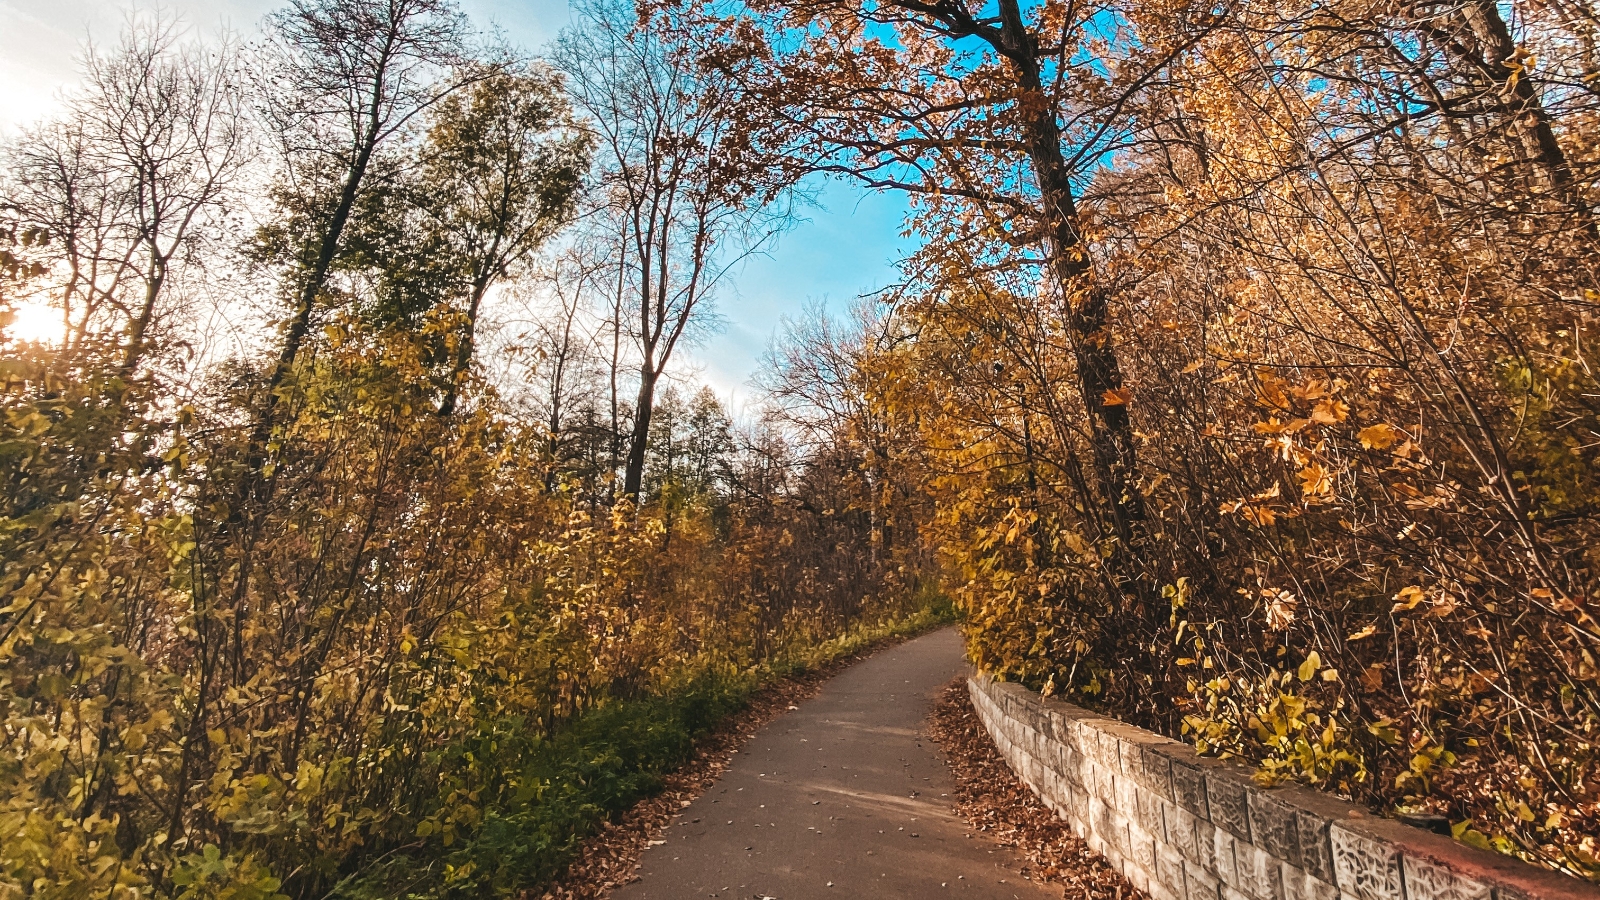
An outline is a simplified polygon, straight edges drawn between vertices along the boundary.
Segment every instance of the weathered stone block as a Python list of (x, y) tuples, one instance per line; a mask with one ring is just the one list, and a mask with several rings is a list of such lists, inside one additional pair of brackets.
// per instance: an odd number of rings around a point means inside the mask
[(1406, 900), (1490, 900), (1492, 890), (1488, 885), (1453, 872), (1448, 869), (1425, 860), (1404, 856), (1402, 863)]
[(1130, 863), (1143, 869), (1149, 873), (1154, 874), (1157, 867), (1157, 856), (1156, 843), (1153, 836), (1135, 823), (1129, 823), (1127, 830), (1129, 844), (1127, 856)]
[(1200, 863), (1211, 872), (1220, 872), (1221, 864), (1216, 857), (1216, 844), (1215, 837), (1219, 830), (1211, 823), (1197, 820), (1195, 827), (1197, 836), (1197, 843), (1201, 857)]
[(1130, 854), (1130, 844), (1127, 819), (1113, 808), (1107, 818), (1106, 838), (1108, 845), (1124, 858)]
[(1336, 883), (1341, 892), (1352, 895), (1363, 900), (1403, 900), (1400, 852), (1392, 845), (1354, 832), (1334, 822), (1330, 829), (1330, 839), (1333, 852)]
[(1143, 829), (1154, 835), (1164, 835), (1163, 808), (1167, 804), (1161, 797), (1147, 790), (1137, 790), (1135, 794), (1135, 819)]
[(1196, 827), (1197, 819), (1188, 811), (1176, 806), (1170, 806), (1165, 809), (1165, 834), (1167, 842), (1176, 852), (1186, 859), (1198, 863), (1202, 862), (1203, 857), (1200, 851)]
[(1172, 847), (1163, 843), (1156, 843), (1156, 854), (1155, 879), (1175, 892), (1182, 892), (1184, 888), (1184, 857)]
[(1110, 770), (1097, 762), (1090, 767), (1090, 778), (1088, 785), (1091, 792), (1100, 797), (1109, 799), (1115, 797), (1115, 777)]
[(1336, 880), (1333, 864), (1333, 856), (1329, 833), (1329, 819), (1321, 814), (1302, 810), (1297, 813), (1297, 831), (1299, 836), (1301, 853), (1301, 866), (1310, 875), (1323, 882), (1332, 883)]
[(1284, 900), (1339, 900), (1339, 891), (1333, 884), (1324, 881), (1299, 868), (1284, 864), (1281, 875), (1284, 896)]
[(1268, 851), (1251, 844), (1237, 842), (1234, 846), (1238, 888), (1257, 900), (1282, 900), (1282, 862)]
[(1103, 839), (1107, 838), (1112, 828), (1112, 815), (1110, 807), (1098, 793), (1091, 793), (1088, 809), (1088, 818), (1090, 830), (1096, 835)]
[(1212, 845), (1214, 849), (1214, 855), (1210, 869), (1217, 874), (1218, 878), (1226, 885), (1238, 885), (1238, 876), (1236, 868), (1235, 849), (1238, 842), (1230, 833), (1220, 828), (1214, 828)]
[(1152, 900), (1185, 900), (1181, 887), (1175, 888), (1161, 883), (1157, 878), (1149, 883), (1148, 892)]
[(1121, 758), (1120, 743), (1114, 735), (1102, 729), (1096, 729), (1096, 761), (1110, 772), (1115, 773), (1120, 773), (1121, 765)]
[(1250, 831), (1248, 801), (1249, 786), (1244, 778), (1233, 773), (1214, 769), (1207, 772), (1206, 782), (1209, 819), (1214, 825), (1231, 833), (1241, 840), (1250, 841), (1252, 836)]
[(1166, 801), (1170, 802), (1174, 800), (1171, 770), (1172, 761), (1155, 746), (1145, 746), (1141, 748), (1142, 762), (1146, 787)]
[(1116, 779), (1114, 796), (1116, 808), (1130, 818), (1137, 815), (1137, 799), (1144, 791), (1130, 776), (1124, 775)]
[(1251, 896), (1247, 893), (1226, 884), (1222, 886), (1222, 894), (1223, 900), (1252, 900)]
[(1185, 875), (1185, 890), (1188, 900), (1220, 900), (1222, 883), (1215, 873), (1192, 864), (1186, 864), (1184, 869)]
[(1173, 759), (1170, 763), (1170, 772), (1174, 801), (1186, 810), (1201, 819), (1209, 819), (1205, 774), (1200, 766)]
[(1302, 851), (1298, 828), (1298, 815), (1294, 808), (1276, 798), (1268, 791), (1254, 787), (1247, 791), (1251, 842), (1281, 860), (1299, 868), (1302, 864)]

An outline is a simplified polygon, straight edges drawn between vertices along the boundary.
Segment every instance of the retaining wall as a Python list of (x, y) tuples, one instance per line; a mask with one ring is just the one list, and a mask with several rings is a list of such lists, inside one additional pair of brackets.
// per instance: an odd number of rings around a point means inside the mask
[(1252, 768), (1198, 756), (1189, 746), (981, 675), (968, 682), (974, 706), (1012, 769), (1089, 844), (1156, 900), (1600, 900), (1600, 887), (1462, 844), (1444, 836), (1371, 815), (1332, 796), (1299, 786), (1263, 788), (1251, 780)]

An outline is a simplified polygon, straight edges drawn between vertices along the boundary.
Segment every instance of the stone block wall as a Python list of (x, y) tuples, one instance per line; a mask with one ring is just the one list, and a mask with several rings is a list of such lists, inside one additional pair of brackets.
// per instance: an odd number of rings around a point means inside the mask
[(1600, 900), (1600, 887), (1465, 845), (1446, 837), (1374, 816), (1332, 796), (1299, 786), (1265, 788), (1252, 781), (1250, 767), (1199, 757), (1189, 746), (981, 675), (968, 682), (973, 703), (1006, 760), (1021, 779), (1099, 853), (1155, 900)]

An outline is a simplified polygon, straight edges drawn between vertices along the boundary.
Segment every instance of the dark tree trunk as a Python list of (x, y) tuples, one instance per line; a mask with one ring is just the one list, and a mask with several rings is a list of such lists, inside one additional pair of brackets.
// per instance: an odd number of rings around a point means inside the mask
[(474, 354), (475, 328), (482, 300), (489, 286), (487, 277), (474, 284), (468, 307), (466, 320), (451, 370), (445, 396), (441, 402), (437, 412), (440, 417), (449, 417), (455, 412), (462, 382), (470, 366)]
[(654, 391), (659, 375), (648, 360), (641, 368), (641, 377), (624, 478), (624, 495), (637, 499), (642, 491), (642, 478), (648, 444), (648, 437), (652, 417)]
[(378, 118), (374, 111), (364, 142), (346, 176), (340, 195), (321, 240), (317, 256), (301, 287), (279, 356), (268, 379), (263, 404), (254, 424), (247, 447), (247, 490), (241, 497), (256, 494), (266, 460), (266, 449), (271, 433), (280, 388), (292, 370), (308, 332), (316, 298), (321, 292), (352, 211), (378, 139)]
[[(1126, 558), (1136, 542), (1145, 514), (1142, 495), (1136, 482), (1137, 455), (1119, 361), (1111, 336), (1106, 297), (1092, 280), (1091, 263), (1078, 230), (1078, 216), (1053, 107), (1043, 87), (1034, 37), (1025, 30), (1016, 0), (1004, 0), (1001, 10), (1008, 55), (1018, 76), (1022, 105), (1033, 112), (1024, 127), (1024, 142), (1040, 189), (1046, 228), (1048, 263), (1068, 320), (1081, 395), (1089, 417), (1093, 460), (1112, 528), (1119, 542), (1117, 557)], [(1127, 582), (1131, 573), (1122, 570), (1117, 575)]]

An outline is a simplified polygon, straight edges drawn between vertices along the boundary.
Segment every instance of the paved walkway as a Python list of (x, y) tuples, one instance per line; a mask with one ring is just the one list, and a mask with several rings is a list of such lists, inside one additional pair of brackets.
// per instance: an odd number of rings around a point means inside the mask
[(958, 633), (948, 628), (879, 653), (836, 676), (819, 695), (757, 733), (718, 782), (682, 812), (661, 843), (645, 852), (640, 880), (615, 892), (615, 900), (682, 900), (707, 897), (784, 900), (959, 897), (974, 900), (1037, 900), (1060, 897), (1062, 891), (1022, 880), (1016, 873), (1018, 860), (952, 812), (951, 781), (937, 746), (922, 736), (924, 722), (939, 689), (965, 668)]

